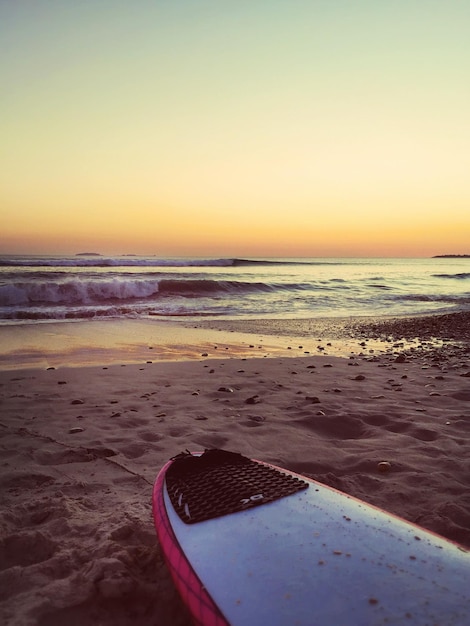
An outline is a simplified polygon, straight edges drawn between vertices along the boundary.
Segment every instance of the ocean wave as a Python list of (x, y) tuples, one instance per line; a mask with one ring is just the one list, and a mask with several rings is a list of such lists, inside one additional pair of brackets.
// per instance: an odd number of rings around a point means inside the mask
[(452, 279), (469, 279), (470, 277), (470, 273), (466, 273), (446, 274), (433, 274), (433, 277), (437, 278)]
[(161, 279), (139, 280), (118, 278), (95, 280), (83, 280), (77, 278), (69, 280), (63, 280), (58, 282), (48, 281), (21, 281), (0, 286), (0, 306), (49, 305), (90, 305), (94, 303), (109, 303), (119, 301), (139, 301), (158, 298), (175, 296), (193, 298), (230, 294), (256, 293), (269, 292), (286, 287), (282, 285), (272, 285), (261, 282), (250, 282), (204, 279)]
[(235, 259), (167, 259), (148, 257), (86, 257), (78, 256), (76, 257), (29, 257), (25, 258), (7, 257), (0, 258), (0, 266), (5, 267), (92, 267), (98, 268), (103, 267), (220, 267), (227, 267), (235, 265)]
[(160, 267), (164, 268), (179, 267), (233, 267), (256, 266), (325, 265), (344, 265), (343, 261), (330, 260), (290, 259), (256, 259), (234, 258), (168, 258), (125, 256), (112, 257), (92, 256), (82, 256), (78, 255), (73, 257), (0, 257), (0, 267), (65, 267), (69, 268), (78, 267), (102, 268), (111, 267)]
[(433, 302), (465, 305), (470, 304), (470, 295), (468, 294), (457, 295), (453, 294), (402, 294), (404, 295), (393, 296), (391, 299), (397, 302), (401, 301), (404, 302)]

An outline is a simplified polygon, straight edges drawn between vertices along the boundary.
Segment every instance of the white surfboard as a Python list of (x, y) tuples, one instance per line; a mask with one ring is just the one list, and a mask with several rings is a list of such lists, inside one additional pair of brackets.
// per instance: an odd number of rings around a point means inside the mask
[(156, 530), (173, 579), (196, 624), (207, 626), (299, 626), (440, 625), (470, 625), (470, 553), (462, 547), (386, 512), (310, 479), (226, 451), (209, 450), (202, 454), (183, 454), (166, 464), (157, 477), (153, 494), (153, 505)]

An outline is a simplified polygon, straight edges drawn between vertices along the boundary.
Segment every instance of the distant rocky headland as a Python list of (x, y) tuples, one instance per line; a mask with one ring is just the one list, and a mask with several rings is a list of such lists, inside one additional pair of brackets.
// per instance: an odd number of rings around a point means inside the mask
[(440, 255), (436, 255), (431, 258), (470, 258), (470, 254), (444, 254)]
[(83, 252), (81, 253), (77, 253), (76, 256), (102, 256), (101, 254), (94, 252)]

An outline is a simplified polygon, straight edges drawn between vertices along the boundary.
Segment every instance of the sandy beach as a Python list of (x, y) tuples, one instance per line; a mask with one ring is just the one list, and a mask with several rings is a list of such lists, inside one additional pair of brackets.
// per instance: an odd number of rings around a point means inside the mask
[[(3, 329), (0, 381), (1, 411), (0, 620), (10, 626), (46, 626), (99, 624), (103, 626), (185, 626), (191, 623), (170, 579), (154, 531), (151, 508), (151, 490), (157, 472), (170, 457), (186, 449), (224, 448), (303, 473), (430, 529), (470, 548), (470, 315), (463, 313), (391, 320), (350, 319), (339, 322), (318, 320), (209, 322), (169, 327), (161, 324), (106, 326), (107, 332), (83, 339), (77, 325), (50, 325), (42, 337), (30, 334), (27, 327), (15, 334)], [(379, 471), (378, 463), (389, 462), (388, 471)], [(126, 340), (117, 342), (117, 330)]]

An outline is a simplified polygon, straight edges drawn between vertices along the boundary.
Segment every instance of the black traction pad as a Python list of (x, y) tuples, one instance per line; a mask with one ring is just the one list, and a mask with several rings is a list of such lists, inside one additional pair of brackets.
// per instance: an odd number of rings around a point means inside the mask
[(166, 486), (172, 505), (183, 522), (190, 524), (226, 515), (271, 502), (305, 489), (309, 486), (306, 481), (245, 457), (240, 454), (217, 449), (209, 449), (199, 456), (186, 452), (176, 456), (166, 473)]

